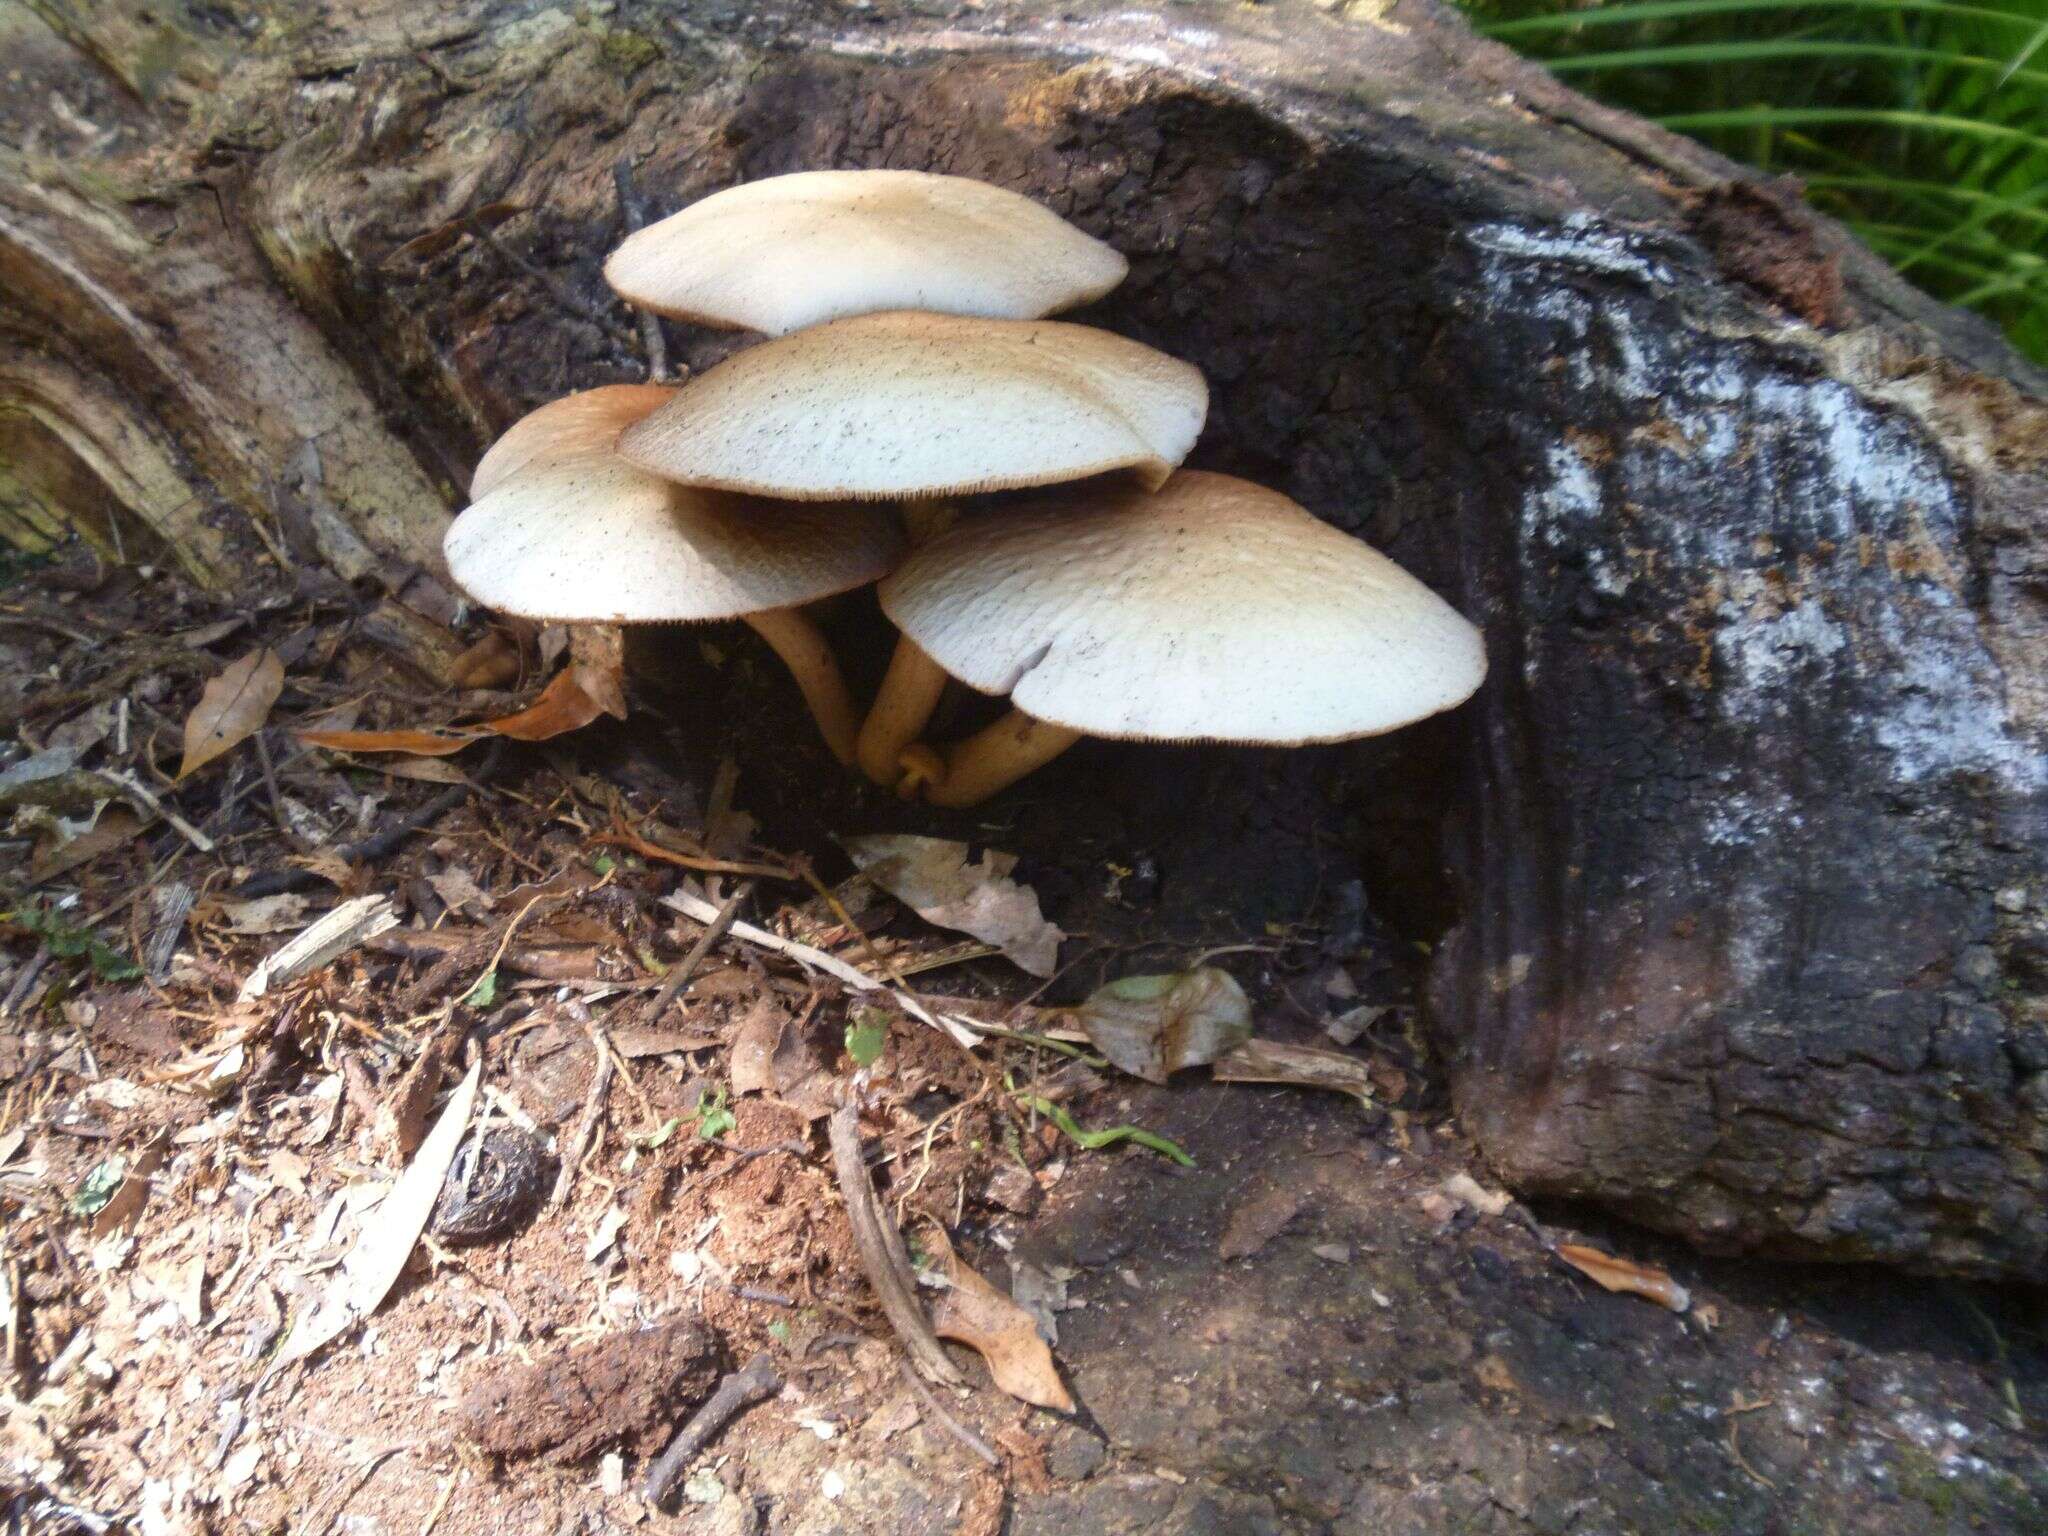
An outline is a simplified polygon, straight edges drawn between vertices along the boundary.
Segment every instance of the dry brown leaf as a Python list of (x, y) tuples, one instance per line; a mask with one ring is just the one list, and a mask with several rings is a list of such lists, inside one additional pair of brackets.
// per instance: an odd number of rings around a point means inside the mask
[(733, 1094), (742, 1096), (752, 1093), (773, 1093), (777, 1087), (774, 1059), (788, 1021), (788, 1015), (773, 997), (764, 994), (758, 997), (737, 1028), (731, 1043), (729, 1073)]
[(624, 684), (623, 628), (615, 625), (579, 625), (571, 627), (569, 640), (570, 670), (582, 692), (605, 713), (622, 720), (627, 717)]
[(418, 730), (403, 729), (383, 731), (308, 731), (298, 733), (299, 739), (309, 745), (353, 753), (403, 753), (418, 757), (439, 757), (457, 752), (482, 738), (478, 732), (453, 730)]
[(1186, 1067), (1213, 1063), (1247, 1042), (1252, 1025), (1250, 1004), (1240, 985), (1226, 972), (1213, 967), (1201, 967), (1179, 974), (1127, 976), (1098, 988), (1073, 1013), (1097, 1049), (1121, 1070), (1162, 1085), (1172, 1073)]
[[(545, 740), (583, 727), (609, 708), (585, 689), (586, 680), (605, 694), (608, 684), (602, 673), (574, 666), (558, 674), (529, 706), (512, 714), (463, 727), (369, 731), (311, 731), (299, 733), (300, 739), (310, 745), (353, 753), (399, 753), (418, 758), (436, 758), (450, 755), (494, 734), (528, 742)], [(618, 700), (618, 713), (623, 713), (623, 699)]]
[(1248, 1040), (1214, 1062), (1212, 1075), (1219, 1081), (1266, 1083), (1322, 1089), (1350, 1094), (1369, 1106), (1374, 1094), (1368, 1064), (1345, 1052), (1258, 1038)]
[(1009, 878), (1018, 860), (1011, 854), (985, 849), (977, 862), (969, 863), (970, 846), (964, 842), (911, 835), (875, 835), (842, 840), (852, 862), (869, 880), (936, 925), (964, 932), (996, 947), (1025, 972), (1040, 977), (1052, 976), (1063, 931), (1043, 917), (1036, 891)]
[(1560, 1258), (1608, 1291), (1638, 1295), (1678, 1313), (1684, 1313), (1690, 1305), (1689, 1292), (1664, 1270), (1616, 1257), (1587, 1245), (1561, 1244), (1554, 1250)]
[(476, 729), (522, 741), (541, 741), (581, 728), (605, 712), (604, 707), (587, 692), (579, 680), (578, 669), (573, 667), (556, 676), (530, 706), (511, 715), (484, 722)]
[(1036, 1406), (1071, 1414), (1076, 1406), (1061, 1380), (1049, 1348), (1030, 1315), (959, 1258), (941, 1229), (928, 1230), (937, 1270), (950, 1281), (931, 1311), (932, 1328), (939, 1336), (969, 1345), (985, 1358), (995, 1384), (1006, 1393)]
[(177, 776), (181, 779), (229, 751), (264, 725), (283, 687), (284, 667), (277, 654), (266, 646), (239, 659), (206, 684), (199, 701), (185, 721), (183, 758)]

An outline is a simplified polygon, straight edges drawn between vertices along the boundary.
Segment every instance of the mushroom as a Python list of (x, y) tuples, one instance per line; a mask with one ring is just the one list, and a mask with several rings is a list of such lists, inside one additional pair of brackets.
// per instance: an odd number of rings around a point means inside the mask
[(1183, 470), (1155, 494), (1105, 483), (1047, 493), (1033, 505), (964, 520), (921, 546), (878, 588), (885, 612), (934, 666), (984, 692), (1010, 695), (1013, 710), (981, 732), (941, 752), (914, 745), (902, 760), (934, 804), (972, 806), (1055, 757), (1082, 737), (1302, 745), (1382, 734), (1457, 705), (1476, 691), (1487, 670), (1482, 637), (1473, 625), (1383, 554), (1322, 522), (1283, 495), (1230, 476)]
[(808, 171), (770, 178), (723, 190), (629, 236), (605, 263), (606, 280), (627, 301), (672, 317), (719, 327), (753, 329), (776, 335), (851, 315), (898, 308), (1018, 320), (1036, 318), (1101, 296), (1123, 280), (1129, 265), (1119, 253), (1022, 195), (975, 180), (910, 170)]
[[(950, 524), (953, 510), (930, 498), (1063, 481), (1129, 467), (1151, 488), (1162, 484), (1193, 445), (1207, 413), (1207, 386), (1195, 367), (1112, 333), (1064, 323), (975, 320), (916, 312), (889, 312), (834, 322), (739, 353), (683, 387), (675, 401), (623, 435), (619, 451), (635, 464), (679, 481), (786, 497), (903, 497), (914, 543)], [(857, 761), (876, 783), (896, 784), (900, 754), (919, 735), (943, 691), (946, 675), (913, 645), (900, 642), (858, 739)]]
[(937, 497), (1044, 484), (1128, 467), (1158, 486), (1191, 448), (1206, 415), (1207, 387), (1195, 367), (1114, 333), (1062, 322), (973, 319), (914, 311), (891, 311), (834, 321), (739, 352), (680, 387), (674, 399), (621, 434), (618, 450), (632, 465), (681, 483), (797, 500)]
[(894, 519), (877, 506), (778, 503), (675, 484), (632, 466), (613, 451), (620, 432), (675, 396), (674, 389), (645, 385), (595, 388), (545, 405), (513, 425), (483, 458), (473, 479), (474, 501), (451, 525), (443, 545), (452, 577), (474, 600), (501, 612), (554, 622), (614, 623), (695, 622), (737, 618), (750, 625), (788, 666), (835, 757), (850, 764), (859, 718), (828, 644), (799, 606), (874, 581), (899, 558), (905, 545)]

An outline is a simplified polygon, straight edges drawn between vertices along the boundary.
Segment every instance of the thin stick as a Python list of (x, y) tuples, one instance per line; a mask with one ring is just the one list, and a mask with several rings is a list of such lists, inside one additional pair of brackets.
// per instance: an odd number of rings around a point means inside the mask
[(169, 807), (131, 772), (102, 769), (101, 776), (119, 786), (170, 825), (201, 853), (212, 853), (215, 847), (214, 841)]
[(550, 1205), (559, 1205), (564, 1201), (585, 1158), (608, 1091), (613, 1070), (612, 1054), (593, 1041), (597, 1059), (597, 1067), (585, 1105), (572, 1138), (565, 1147), (556, 1183), (550, 1198)]
[(621, 847), (642, 856), (704, 873), (731, 874), (787, 880), (797, 878), (787, 870), (773, 865), (716, 859), (708, 856), (687, 854), (647, 840), (628, 828), (615, 815), (612, 830), (592, 836), (589, 840), (595, 845)]
[[(948, 1015), (935, 1015), (906, 990), (886, 985), (833, 955), (741, 921), (734, 921), (729, 928), (730, 936), (786, 956), (807, 967), (819, 970), (860, 991), (879, 991), (888, 994), (913, 1018), (948, 1035), (958, 1044), (969, 1050), (981, 1042), (971, 1022)], [(682, 890), (664, 896), (662, 904), (704, 923), (715, 920), (719, 909), (706, 899)]]
[(683, 1427), (649, 1471), (642, 1488), (648, 1501), (661, 1506), (690, 1461), (734, 1418), (746, 1408), (780, 1391), (783, 1383), (769, 1355), (756, 1355), (743, 1369), (724, 1377), (711, 1397)]
[(273, 823), (286, 840), (296, 846), (302, 846), (303, 841), (291, 826), (284, 810), (276, 776), (275, 765), (265, 731), (260, 729), (253, 735)]
[(1001, 1461), (996, 1451), (984, 1440), (957, 1420), (942, 1404), (906, 1361), (901, 1364), (901, 1373), (918, 1397), (922, 1405), (948, 1431), (979, 1458), (992, 1467), (1000, 1467)]
[(11, 986), (4, 1001), (0, 1001), (0, 1018), (12, 1018), (44, 968), (51, 954), (45, 944), (39, 947), (27, 961)]
[[(646, 212), (632, 185), (630, 159), (622, 156), (614, 165), (613, 174), (622, 227), (627, 235), (635, 232), (646, 224)], [(664, 383), (668, 374), (665, 338), (658, 315), (642, 310), (638, 314), (643, 350), (647, 359), (649, 382)]]
[(882, 1211), (860, 1148), (857, 1105), (848, 1104), (833, 1113), (827, 1124), (837, 1178), (864, 1270), (911, 1362), (930, 1380), (948, 1386), (964, 1387), (965, 1381), (943, 1349), (915, 1296), (915, 1278), (899, 1232)]
[(713, 947), (727, 934), (736, 919), (737, 911), (752, 891), (752, 881), (744, 881), (736, 888), (706, 927), (704, 932), (664, 981), (649, 1009), (647, 1019), (650, 1024), (658, 1022), (692, 978)]

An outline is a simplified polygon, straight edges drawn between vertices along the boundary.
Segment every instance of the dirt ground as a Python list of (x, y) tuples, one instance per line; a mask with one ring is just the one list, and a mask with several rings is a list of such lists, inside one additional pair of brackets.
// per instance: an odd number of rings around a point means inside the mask
[[(5, 1230), (5, 1484), (12, 1531), (415, 1533), (551, 1532), (890, 1533), (2019, 1532), (2048, 1529), (2048, 1319), (2040, 1295), (1896, 1276), (1712, 1261), (1591, 1214), (1505, 1201), (1446, 1113), (1413, 1003), (1413, 966), (1451, 899), (1429, 879), (1429, 733), (1392, 752), (1241, 753), (1089, 746), (976, 817), (938, 817), (844, 782), (747, 635), (704, 630), (636, 649), (628, 720), (445, 758), (338, 757), (294, 740), (305, 724), (415, 728), (494, 715), (534, 690), (450, 690), (413, 622), (346, 588), (289, 589), (229, 608), (173, 584), (59, 561), (0, 587), (0, 774), (67, 746), (85, 771), (131, 773), (185, 829), (118, 795), (94, 828), (16, 795), (0, 856), (0, 1218)], [(1182, 1076), (1158, 1088), (1039, 1044), (991, 1035), (969, 1053), (886, 1001), (880, 1057), (860, 1067), (847, 1036), (873, 1003), (755, 940), (716, 942), (672, 1007), (650, 1018), (664, 976), (705, 932), (663, 900), (692, 880), (715, 905), (752, 878), (741, 918), (868, 973), (894, 967), (931, 1007), (1041, 1033), (1104, 978), (1216, 964), (1244, 985), (1259, 1035), (1333, 1050), (1332, 1019), (1376, 1008), (1345, 1052), (1370, 1074), (1372, 1098)], [(1032, 1408), (995, 1388), (979, 1355), (950, 1345), (968, 1391), (910, 1378), (849, 1231), (823, 1117), (852, 1094), (883, 1209), (928, 1267), (939, 1237), (1043, 1323), (1076, 1412)], [(886, 829), (1004, 848), (1069, 938), (1049, 986), (861, 885), (833, 838)], [(373, 1316), (288, 1364), (296, 1332), (388, 1232), (423, 1135), (479, 1060), (481, 1096), (441, 1207)], [(286, 679), (257, 736), (175, 780), (183, 724), (207, 681), (268, 646)], [(673, 1513), (640, 1496), (647, 1465), (717, 1384), (764, 1354), (782, 1380), (684, 1467)], [(387, 897), (398, 925), (255, 997), (242, 996), (255, 966), (339, 901)], [(1577, 1241), (1664, 1271), (1690, 1293), (1685, 1312), (1598, 1288), (1554, 1252)], [(1130, 1143), (1086, 1150), (1029, 1102), (1054, 1103), (1083, 1128), (1136, 1124), (1179, 1145), (1192, 1167)], [(850, 604), (832, 620), (860, 675), (880, 665), (870, 614)], [(1342, 847), (1312, 832), (1311, 800), (1354, 808)], [(344, 856), (426, 806), (436, 813), (365, 857)], [(266, 908), (246, 890), (298, 870)]]

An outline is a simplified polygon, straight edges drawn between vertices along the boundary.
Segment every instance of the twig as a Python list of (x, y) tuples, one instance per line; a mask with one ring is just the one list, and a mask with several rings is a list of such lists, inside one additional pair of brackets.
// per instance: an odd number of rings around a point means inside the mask
[(744, 881), (736, 888), (706, 927), (704, 932), (664, 981), (646, 1015), (648, 1024), (657, 1023), (691, 979), (710, 951), (732, 926), (738, 910), (752, 890), (752, 881)]
[[(825, 972), (857, 990), (887, 992), (910, 1016), (940, 1031), (968, 1050), (980, 1042), (969, 1021), (930, 1012), (910, 993), (877, 980), (833, 955), (737, 920), (729, 928), (731, 936), (784, 955), (805, 966)], [(663, 904), (707, 924), (715, 919), (719, 909), (706, 899), (682, 890), (663, 897)]]
[(750, 1406), (780, 1391), (783, 1383), (769, 1355), (756, 1355), (743, 1369), (726, 1376), (703, 1406), (692, 1416), (648, 1472), (644, 1485), (645, 1498), (660, 1507), (687, 1465), (733, 1418)]
[(612, 828), (607, 832), (597, 834), (589, 840), (595, 845), (620, 847), (644, 857), (705, 873), (743, 875), (785, 880), (800, 878), (788, 869), (774, 865), (717, 859), (706, 855), (689, 854), (649, 841), (633, 831), (615, 816)]
[(929, 1379), (947, 1386), (965, 1386), (965, 1381), (944, 1351), (915, 1296), (915, 1278), (899, 1232), (883, 1213), (860, 1149), (857, 1105), (849, 1103), (833, 1113), (827, 1124), (838, 1181), (863, 1266), (886, 1315), (914, 1366)]
[(44, 968), (50, 956), (47, 946), (43, 945), (26, 961), (9, 989), (4, 1001), (0, 1001), (0, 1019), (12, 1018)]
[(201, 853), (213, 853), (215, 846), (213, 840), (169, 807), (131, 772), (124, 770), (101, 769), (101, 777), (117, 785), (167, 822)]
[(473, 231), (480, 242), (507, 264), (541, 284), (557, 305), (594, 325), (603, 333), (618, 335), (618, 327), (612, 317), (586, 303), (552, 274), (508, 247), (493, 230), (475, 225)]
[(290, 824), (285, 812), (277, 782), (275, 764), (267, 740), (267, 733), (260, 729), (253, 734), (259, 763), (273, 823), (289, 843), (300, 847), (302, 840)]
[[(647, 220), (646, 209), (632, 187), (630, 159), (622, 156), (612, 169), (623, 232), (629, 235), (643, 227)], [(642, 309), (637, 313), (642, 342), (647, 361), (649, 382), (665, 382), (668, 372), (665, 338), (658, 315)]]
[(758, 1147), (737, 1149), (732, 1160), (697, 1176), (679, 1190), (670, 1202), (672, 1206), (679, 1203), (683, 1197), (705, 1187), (759, 1157), (775, 1153), (785, 1153), (801, 1161), (809, 1157), (811, 1149), (802, 1142), (791, 1139)]
[(564, 1201), (585, 1158), (603, 1106), (613, 1073), (613, 1056), (593, 1039), (597, 1063), (590, 1090), (573, 1136), (565, 1147), (556, 1183), (550, 1198), (550, 1204), (559, 1205)]
[(788, 1308), (794, 1307), (798, 1304), (795, 1299), (786, 1295), (747, 1285), (737, 1285), (732, 1287), (732, 1293), (741, 1299)]
[(940, 1424), (973, 1453), (991, 1467), (1001, 1467), (1001, 1459), (995, 1450), (984, 1440), (957, 1420), (942, 1404), (906, 1361), (901, 1364), (901, 1374), (910, 1385), (924, 1407)]
[[(390, 854), (410, 835), (435, 821), (464, 802), (473, 789), (484, 786), (501, 766), (504, 750), (502, 741), (494, 743), (471, 775), (470, 784), (451, 787), (367, 837), (334, 850), (338, 856), (349, 864), (369, 864)], [(272, 895), (319, 883), (322, 877), (306, 868), (290, 868), (256, 873), (233, 893), (243, 899)]]

